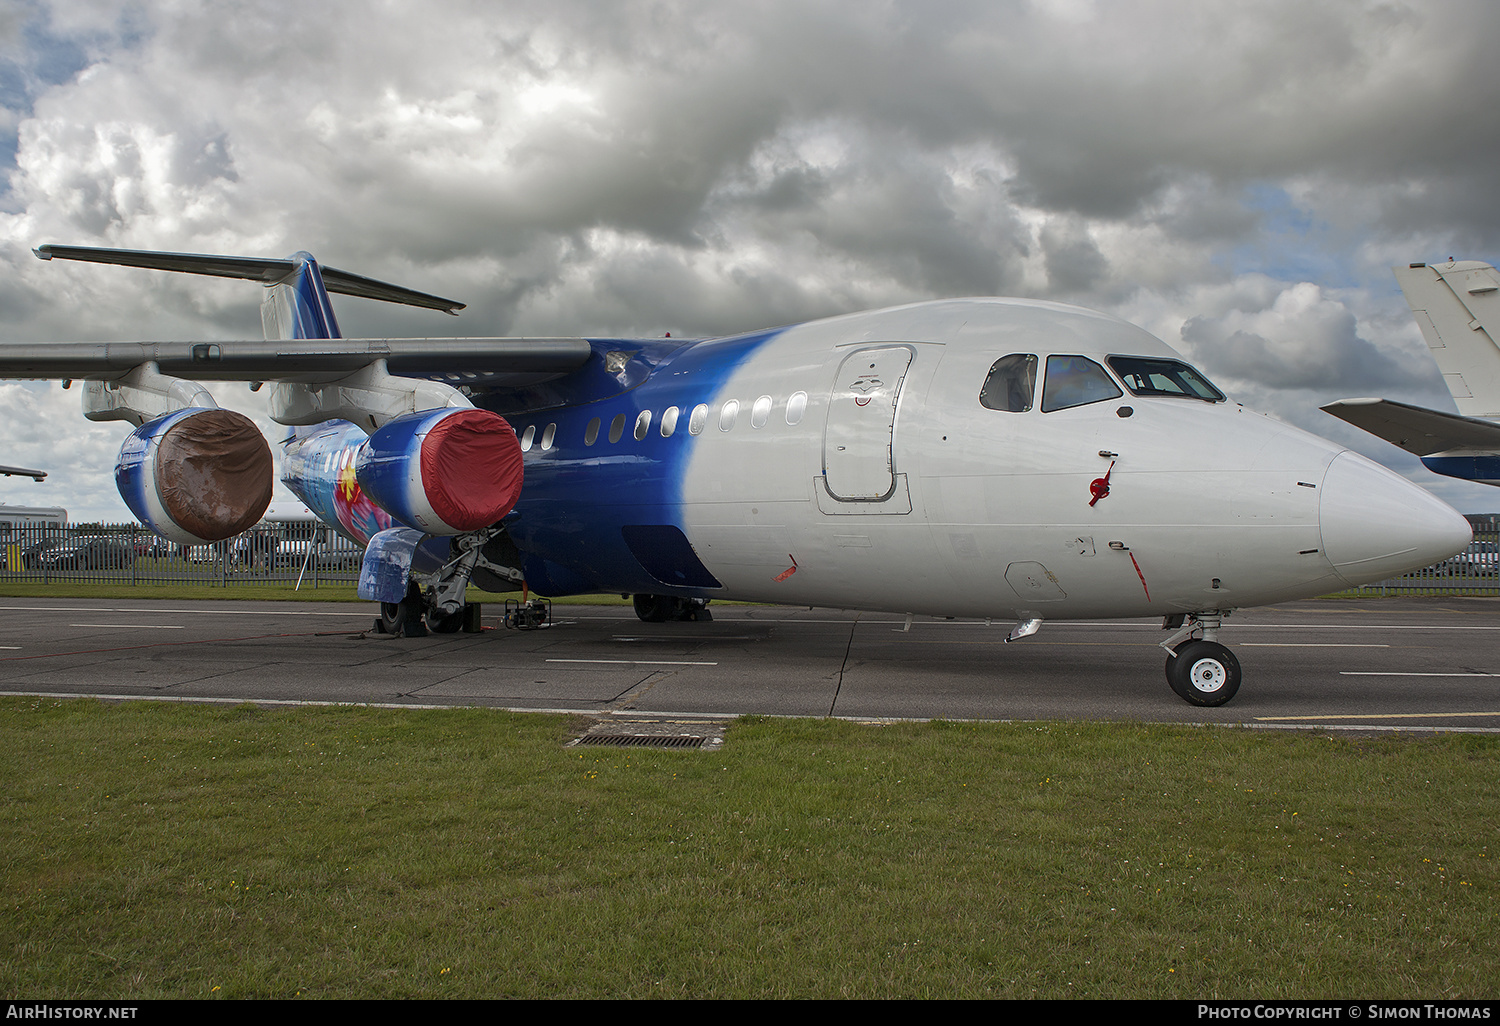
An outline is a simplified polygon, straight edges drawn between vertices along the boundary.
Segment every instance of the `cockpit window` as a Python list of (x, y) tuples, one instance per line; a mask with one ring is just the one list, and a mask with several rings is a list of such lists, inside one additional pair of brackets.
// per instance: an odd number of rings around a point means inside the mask
[(1124, 395), (1101, 365), (1082, 356), (1055, 355), (1047, 357), (1046, 376), (1041, 409), (1047, 413), (1119, 397)]
[(1194, 398), (1210, 402), (1225, 401), (1226, 397), (1194, 368), (1180, 361), (1168, 359), (1124, 356), (1110, 356), (1107, 361), (1133, 394), (1139, 396), (1160, 396)]
[(979, 396), (982, 405), (989, 409), (1010, 412), (1026, 412), (1032, 408), (1036, 377), (1037, 357), (1033, 355), (1011, 354), (1000, 359), (992, 367)]

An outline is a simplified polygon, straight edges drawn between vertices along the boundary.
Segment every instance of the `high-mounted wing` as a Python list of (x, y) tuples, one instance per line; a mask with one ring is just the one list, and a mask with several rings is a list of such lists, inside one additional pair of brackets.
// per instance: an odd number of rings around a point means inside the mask
[(162, 373), (193, 380), (277, 381), (320, 383), (340, 378), (382, 359), (392, 374), (446, 379), (459, 383), (484, 378), (490, 385), (567, 373), (582, 367), (592, 353), (588, 342), (580, 338), (473, 338), (337, 339), (117, 342), (0, 343), (0, 378), (56, 378), (117, 381), (145, 362), (153, 362)]
[(1322, 406), (1322, 410), (1420, 457), (1457, 449), (1500, 450), (1500, 423), (1451, 414), (1378, 398), (1342, 399)]

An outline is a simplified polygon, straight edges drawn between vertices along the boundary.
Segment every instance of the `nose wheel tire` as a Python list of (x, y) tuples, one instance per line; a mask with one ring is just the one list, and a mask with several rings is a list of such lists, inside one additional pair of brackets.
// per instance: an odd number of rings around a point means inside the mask
[(1237, 692), (1241, 681), (1241, 668), (1237, 659), (1229, 649), (1214, 642), (1197, 640), (1184, 643), (1178, 647), (1176, 654), (1168, 657), (1165, 670), (1168, 683), (1177, 695), (1193, 705), (1211, 707), (1223, 705), (1232, 699)]

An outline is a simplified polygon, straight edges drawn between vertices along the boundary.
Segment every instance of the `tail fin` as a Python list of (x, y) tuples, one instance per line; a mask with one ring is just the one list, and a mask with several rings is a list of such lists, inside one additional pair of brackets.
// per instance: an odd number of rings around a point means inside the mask
[(299, 252), (291, 258), (296, 268), (287, 276), (268, 288), (260, 306), (265, 340), (310, 339), (329, 339), (342, 337), (325, 285), (322, 270), (314, 258), (306, 252)]
[(1415, 264), (1393, 270), (1425, 339), (1462, 416), (1500, 418), (1500, 350), (1494, 339), (1500, 332), (1500, 276), (1492, 266), (1476, 261), (1453, 261), (1435, 265)]
[(345, 294), (438, 310), (455, 315), (465, 304), (321, 265), (304, 251), (284, 259), (274, 259), (46, 245), (33, 251), (41, 260), (68, 259), (260, 281), (270, 288), (261, 308), (266, 340), (302, 338), (336, 338), (341, 336), (327, 293)]

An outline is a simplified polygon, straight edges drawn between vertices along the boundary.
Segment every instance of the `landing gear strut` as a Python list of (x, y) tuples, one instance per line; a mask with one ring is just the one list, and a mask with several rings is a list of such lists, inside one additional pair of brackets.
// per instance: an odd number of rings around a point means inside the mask
[(1215, 611), (1168, 619), (1162, 626), (1166, 629), (1176, 626), (1180, 629), (1160, 645), (1169, 652), (1165, 667), (1166, 678), (1174, 693), (1195, 706), (1213, 707), (1224, 705), (1234, 697), (1240, 685), (1242, 674), (1239, 662), (1229, 649), (1213, 640), (1225, 612)]
[(640, 620), (650, 623), (673, 621), (709, 621), (714, 618), (707, 608), (709, 600), (696, 598), (682, 598), (644, 594), (634, 594), (632, 598), (635, 613)]

